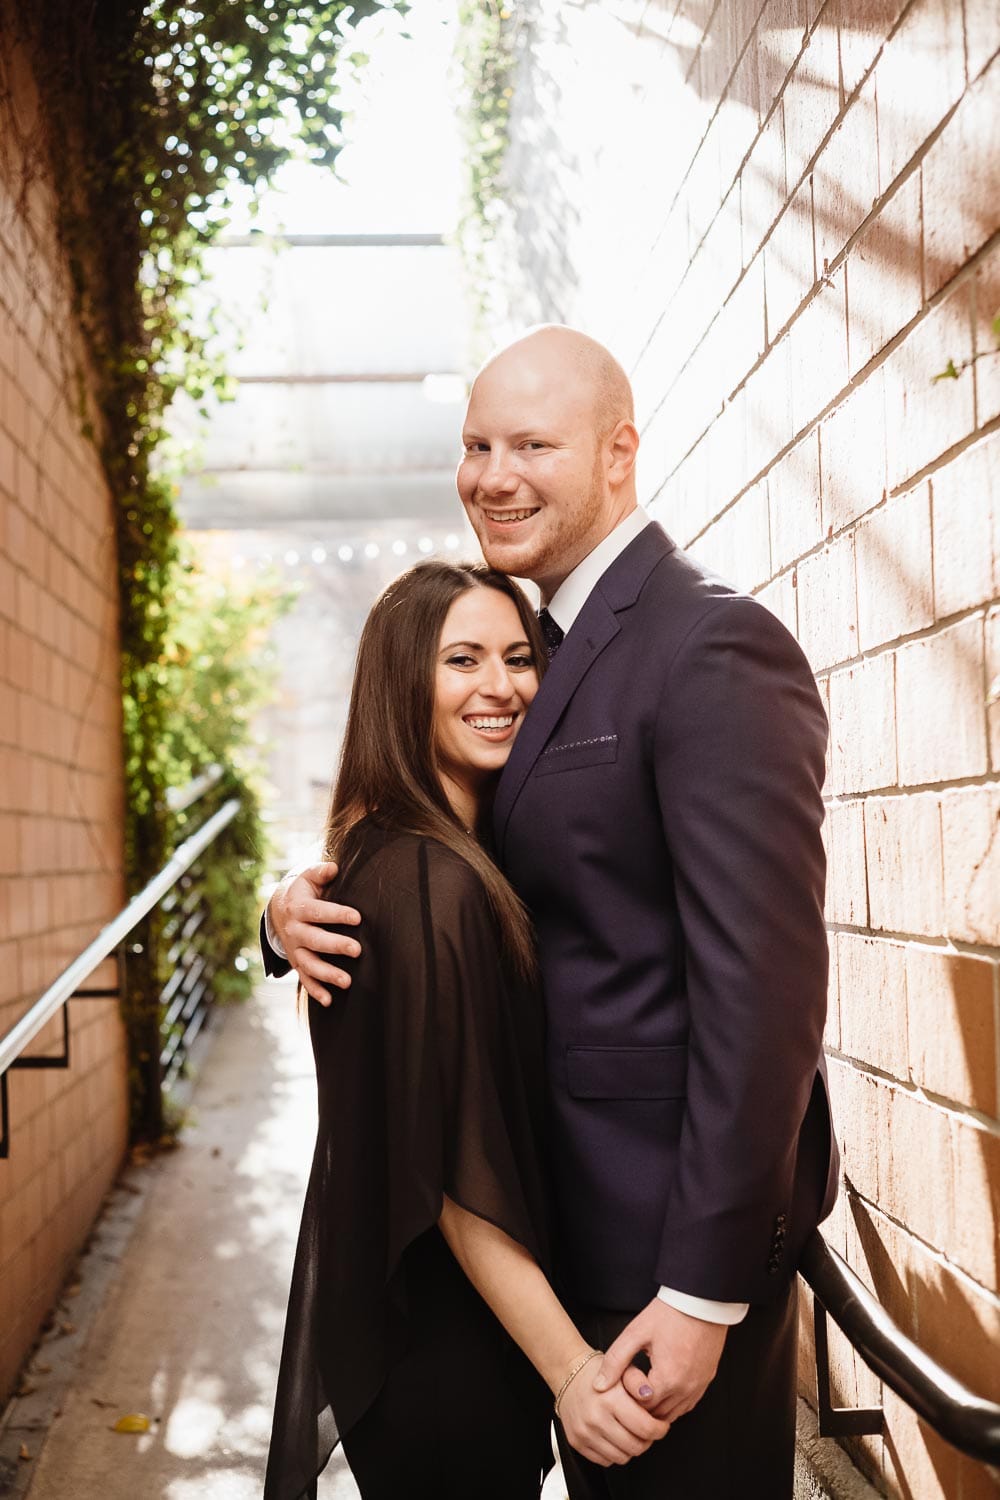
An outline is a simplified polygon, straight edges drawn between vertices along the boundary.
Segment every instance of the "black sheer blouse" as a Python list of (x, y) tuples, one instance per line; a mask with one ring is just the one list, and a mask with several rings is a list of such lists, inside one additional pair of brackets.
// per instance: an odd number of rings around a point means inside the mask
[(309, 1020), (318, 1084), (318, 1131), (296, 1252), (279, 1373), (263, 1500), (296, 1500), (315, 1495), (316, 1480), (338, 1440), (368, 1409), (406, 1338), (407, 1302), (404, 1250), (439, 1219), (443, 1194), (504, 1230), (548, 1268), (547, 1203), (542, 1152), (545, 1102), (543, 1012), (539, 990), (515, 979), (501, 956), (499, 934), (481, 883), (469, 865), (436, 841), (386, 830), (367, 819), (356, 828), (357, 852), (337, 881), (336, 899), (362, 912), (360, 959), (337, 961), (353, 974), (349, 991), (334, 990), (329, 1008), (309, 1000)]

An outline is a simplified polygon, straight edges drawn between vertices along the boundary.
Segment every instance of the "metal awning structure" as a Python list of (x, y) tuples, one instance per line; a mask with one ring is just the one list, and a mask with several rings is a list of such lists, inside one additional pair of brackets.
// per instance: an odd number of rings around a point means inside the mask
[(224, 236), (207, 254), (203, 300), (221, 323), (242, 333), (242, 343), (229, 355), (228, 366), (238, 382), (235, 401), (212, 405), (207, 428), (189, 405), (177, 424), (189, 437), (200, 433), (198, 461), (181, 486), (179, 509), (189, 529), (259, 529), (304, 524), (416, 521), (454, 523), (458, 517), (454, 481), (466, 359), (466, 324), (457, 251), (438, 233), (393, 234), (294, 234), (280, 239), (251, 234)]

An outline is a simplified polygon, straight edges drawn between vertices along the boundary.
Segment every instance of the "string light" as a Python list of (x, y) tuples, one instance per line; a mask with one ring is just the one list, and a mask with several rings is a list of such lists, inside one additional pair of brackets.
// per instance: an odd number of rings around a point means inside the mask
[(354, 556), (354, 548), (347, 544), (339, 546), (337, 556), (343, 562), (348, 562), (352, 560)]

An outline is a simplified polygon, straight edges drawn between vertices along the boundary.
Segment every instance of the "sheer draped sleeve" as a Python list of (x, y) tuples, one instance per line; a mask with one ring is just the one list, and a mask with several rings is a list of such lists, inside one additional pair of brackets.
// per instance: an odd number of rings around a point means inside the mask
[(319, 1124), (295, 1260), (279, 1375), (264, 1500), (292, 1500), (315, 1495), (315, 1480), (336, 1442), (368, 1408), (405, 1341), (408, 1303), (406, 1248), (437, 1224), (444, 1195), (504, 1230), (548, 1269), (543, 1012), (539, 992), (514, 978), (502, 960), (497, 929), (479, 879), (464, 861), (433, 841), (365, 826), (357, 856), (337, 887), (337, 898), (361, 910), (363, 955), (353, 962), (350, 991), (335, 990), (330, 1008), (310, 1002), (310, 1028), (317, 1073)]

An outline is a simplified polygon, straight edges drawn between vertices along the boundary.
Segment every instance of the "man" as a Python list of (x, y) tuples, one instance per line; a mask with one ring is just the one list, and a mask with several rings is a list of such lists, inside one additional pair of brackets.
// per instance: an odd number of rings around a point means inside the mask
[[(625, 1468), (603, 1470), (561, 1445), (572, 1500), (614, 1496), (684, 1500), (791, 1496), (794, 1443), (796, 1326), (794, 1263), (804, 1239), (832, 1206), (838, 1173), (821, 1056), (827, 977), (821, 825), (826, 721), (810, 670), (794, 639), (768, 611), (697, 567), (636, 505), (634, 470), (638, 441), (627, 377), (605, 348), (574, 330), (545, 326), (493, 356), (474, 382), (465, 424), (458, 491), (489, 564), (539, 584), (552, 662), (500, 779), (494, 815), (498, 859), (536, 920), (546, 1000), (558, 1231), (565, 1291), (583, 1333), (606, 1352), (596, 1379), (618, 1380), (672, 1427), (666, 1437)], [(321, 865), (283, 883), (271, 903), (272, 924), (310, 993), (323, 1001), (338, 972), (323, 955), (354, 951), (351, 940), (315, 929), (314, 922), (344, 923), (344, 910), (316, 899), (331, 870)]]

